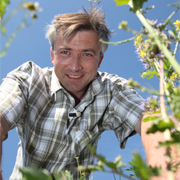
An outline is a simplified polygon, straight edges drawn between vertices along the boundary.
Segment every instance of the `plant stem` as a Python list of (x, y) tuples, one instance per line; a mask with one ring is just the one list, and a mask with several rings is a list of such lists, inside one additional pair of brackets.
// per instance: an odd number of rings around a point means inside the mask
[(22, 4), (26, 2), (26, 0), (21, 0), (21, 1), (17, 6), (14, 10), (13, 8), (13, 10), (1, 23), (2, 28), (4, 26), (5, 26), (6, 23), (12, 18), (13, 18), (16, 13), (22, 8)]
[(108, 42), (101, 40), (99, 41), (106, 44), (108, 44), (117, 45), (122, 44), (133, 40), (137, 37), (135, 36), (133, 37), (132, 38), (121, 41), (117, 42)]
[(122, 173), (117, 171), (112, 171), (114, 172), (107, 170), (102, 171), (107, 173), (111, 173), (115, 172), (113, 173), (118, 174), (126, 178), (126, 179), (133, 180), (137, 180), (135, 179), (130, 177)]
[(175, 11), (174, 10), (166, 20), (164, 24), (166, 25), (168, 22), (173, 16), (180, 8), (180, 6), (178, 6)]
[(24, 17), (21, 23), (17, 28), (8, 39), (8, 41), (5, 45), (1, 52), (0, 53), (0, 57), (6, 56), (5, 55), (7, 51), (7, 50), (11, 44), (13, 40), (19, 31), (27, 25), (25, 23), (28, 17), (29, 12), (28, 14), (27, 12), (24, 16)]
[(179, 41), (178, 41), (180, 37), (180, 31), (178, 34), (178, 39), (175, 46), (174, 53), (174, 58), (178, 47)]
[[(147, 30), (148, 31), (150, 35), (154, 40), (158, 46), (159, 48), (163, 53), (169, 61), (178, 74), (180, 75), (180, 66), (170, 52), (162, 42), (161, 44), (161, 42), (158, 35), (156, 33), (150, 25), (147, 20), (142, 14), (140, 10), (137, 10), (135, 14), (136, 14), (136, 15)], [(131, 8), (133, 8), (132, 4), (131, 0), (129, 4)]]
[(160, 58), (160, 95), (161, 93), (160, 99), (160, 103), (161, 113), (163, 118), (167, 118), (166, 107), (165, 106), (165, 102), (164, 93), (165, 95), (164, 90), (164, 67), (163, 60), (164, 59)]

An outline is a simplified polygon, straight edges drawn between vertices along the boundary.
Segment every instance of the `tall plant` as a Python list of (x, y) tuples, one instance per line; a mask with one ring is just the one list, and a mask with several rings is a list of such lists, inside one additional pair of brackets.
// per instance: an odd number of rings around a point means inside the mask
[[(172, 22), (171, 17), (180, 9), (179, 3), (172, 4), (171, 6), (174, 6), (174, 10), (163, 23), (147, 19), (144, 15), (151, 7), (142, 10), (143, 4), (148, 0), (115, 0), (117, 6), (125, 5), (129, 5), (131, 10), (142, 23), (143, 26), (140, 32), (136, 32), (128, 27), (128, 23), (124, 21), (120, 23), (119, 28), (132, 32), (135, 36), (124, 41), (116, 42), (110, 42), (110, 44), (120, 44), (134, 40), (135, 49), (139, 56), (141, 61), (146, 69), (141, 74), (142, 78), (146, 78), (149, 79), (155, 76), (159, 79), (159, 90), (149, 89), (130, 79), (129, 82), (131, 86), (135, 87), (144, 92), (145, 91), (152, 94), (142, 105), (148, 116), (142, 121), (152, 121), (152, 126), (148, 129), (147, 133), (163, 132), (166, 140), (165, 142), (159, 142), (159, 147), (166, 147), (167, 151), (166, 156), (168, 160), (167, 164), (170, 180), (174, 180), (174, 174), (178, 169), (180, 162), (177, 160), (175, 165), (171, 163), (173, 160), (170, 153), (170, 147), (173, 145), (180, 146), (180, 85), (179, 87), (180, 79), (180, 65), (176, 59), (176, 55), (180, 39), (180, 21)], [(143, 159), (138, 154), (134, 154), (133, 162), (130, 162), (131, 167), (127, 170), (135, 172), (128, 177), (122, 169), (125, 165), (122, 161), (120, 155), (112, 162), (107, 161), (105, 157), (97, 154), (95, 149), (87, 144), (87, 145), (91, 151), (99, 160), (97, 164), (86, 167), (79, 166), (77, 170), (81, 171), (81, 180), (85, 179), (83, 174), (87, 171), (101, 171), (119, 174), (120, 175), (128, 179), (134, 179), (134, 177), (145, 180), (150, 178), (152, 176), (158, 176), (161, 172), (161, 168), (159, 167), (152, 168), (147, 166)], [(45, 170), (40, 171), (40, 170), (28, 168), (21, 169), (21, 171), (24, 176), (23, 179), (28, 180), (33, 178), (34, 180), (38, 179), (49, 180), (53, 177)], [(54, 179), (58, 180), (63, 179), (73, 179), (69, 172), (62, 172), (60, 176), (56, 174), (54, 175)], [(172, 49), (171, 42), (176, 43)], [(26, 6), (31, 9), (35, 6)], [(155, 115), (161, 113), (161, 117)]]
[[(1, 0), (0, 3), (0, 23), (1, 21), (0, 28), (0, 32), (5, 39), (6, 39), (6, 43), (2, 49), (0, 51), (0, 57), (2, 57), (6, 55), (7, 51), (13, 40), (18, 33), (21, 29), (29, 26), (33, 24), (35, 20), (38, 17), (37, 14), (38, 11), (42, 11), (42, 7), (41, 9), (38, 2), (32, 3), (34, 2), (29, 2), (26, 0), (21, 0), (17, 7), (12, 10), (13, 11), (7, 14), (6, 11), (7, 5), (11, 3), (10, 2), (9, 0)], [(24, 15), (20, 23), (17, 27), (13, 32), (9, 34), (6, 27), (12, 18), (15, 18), (15, 15), (22, 10), (24, 11)], [(7, 16), (4, 15), (6, 14)], [(31, 17), (30, 19), (28, 18)]]

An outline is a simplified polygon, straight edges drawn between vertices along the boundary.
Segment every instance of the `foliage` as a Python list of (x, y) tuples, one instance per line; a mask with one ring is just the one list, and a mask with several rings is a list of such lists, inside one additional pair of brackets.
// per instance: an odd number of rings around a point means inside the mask
[(157, 176), (162, 172), (160, 167), (154, 167), (156, 168), (148, 167), (147, 166), (145, 161), (143, 161), (143, 160), (138, 153), (133, 153), (133, 157), (132, 162), (130, 162), (128, 163), (132, 166), (128, 169), (125, 170), (129, 171), (133, 171), (134, 173), (135, 174), (130, 174), (130, 177), (135, 177), (139, 179), (147, 180), (148, 179), (152, 176)]
[[(0, 18), (2, 19), (0, 27), (1, 34), (5, 37), (7, 41), (5, 45), (0, 52), (0, 57), (2, 57), (6, 55), (6, 53), (14, 38), (22, 28), (24, 28), (30, 26), (38, 16), (37, 17), (37, 12), (43, 10), (39, 7), (39, 3), (35, 2), (36, 3), (28, 2), (26, 1), (28, 0), (21, 0), (21, 1), (15, 9), (7, 15), (6, 15), (5, 19), (3, 16), (6, 10), (7, 6), (10, 2), (9, 0), (1, 0), (0, 3)], [(14, 31), (9, 35), (6, 29), (6, 26), (8, 22), (13, 19), (18, 12), (22, 11), (22, 10), (24, 11), (24, 15), (20, 23)]]
[[(99, 161), (98, 161), (97, 165), (91, 165), (87, 167), (78, 166), (78, 170), (88, 171), (102, 171), (110, 173), (115, 173), (128, 179), (132, 179), (123, 173), (122, 168), (126, 166), (125, 163), (122, 162), (122, 160), (121, 156), (119, 156), (112, 162), (108, 162), (104, 156), (100, 155), (97, 154), (95, 149), (92, 146), (88, 145), (87, 145), (90, 150), (95, 156)], [(157, 176), (162, 172), (160, 167), (154, 167), (156, 168), (148, 167), (145, 161), (140, 157), (138, 153), (134, 153), (133, 156), (134, 156), (132, 162), (128, 163), (132, 166), (128, 169), (125, 170), (130, 171), (134, 171), (135, 175), (133, 174), (130, 175), (130, 177), (136, 177), (140, 179), (147, 180), (151, 177), (153, 176)], [(105, 167), (105, 166), (111, 169), (111, 171), (107, 170)]]
[(21, 174), (22, 172), (23, 178), (22, 180), (33, 180), (31, 179), (36, 180), (52, 180), (52, 178), (49, 172), (46, 170), (45, 169), (41, 170), (34, 168), (24, 167), (26, 168), (20, 169)]
[(128, 5), (128, 3), (132, 3), (133, 4), (133, 8), (131, 10), (134, 12), (138, 11), (137, 10), (142, 8), (144, 2), (147, 2), (147, 0), (131, 0), (133, 1), (129, 0), (115, 0), (117, 6), (126, 5)]
[(8, 4), (11, 2), (8, 0), (1, 0), (0, 3), (0, 21), (2, 19), (4, 14), (5, 14), (7, 5)]
[[(168, 5), (174, 7), (174, 10), (169, 16), (163, 23), (159, 23), (156, 21), (147, 19), (143, 14), (148, 12), (146, 11), (151, 9), (153, 7), (147, 7), (146, 9), (142, 9), (143, 5), (146, 1), (142, 0), (137, 1), (131, 0), (127, 0), (123, 1), (119, 0), (115, 0), (117, 6), (122, 5), (129, 5), (131, 11), (133, 11), (138, 18), (142, 23), (142, 28), (140, 32), (133, 30), (128, 27), (128, 22), (122, 21), (119, 26), (119, 28), (137, 35), (134, 37), (124, 41), (115, 42), (111, 42), (108, 44), (113, 44), (115, 45), (127, 42), (134, 39), (134, 43), (136, 50), (136, 52), (144, 66), (145, 70), (141, 72), (141, 77), (148, 80), (156, 76), (159, 80), (160, 88), (159, 90), (150, 89), (142, 86), (137, 82), (130, 79), (128, 84), (132, 87), (138, 88), (142, 92), (146, 91), (153, 95), (143, 102), (142, 107), (145, 111), (151, 111), (146, 113), (148, 115), (143, 121), (145, 122), (152, 121), (152, 126), (148, 129), (147, 133), (163, 132), (166, 140), (165, 142), (159, 142), (159, 148), (163, 146), (167, 148), (167, 151), (165, 155), (168, 160), (167, 165), (169, 173), (172, 175), (174, 171), (174, 168), (170, 162), (172, 158), (170, 153), (171, 145), (179, 145), (180, 139), (180, 93), (180, 66), (175, 58), (180, 40), (180, 21), (173, 22), (171, 19), (174, 14), (178, 11), (180, 7), (178, 2), (174, 4)], [(146, 169), (143, 161), (138, 155), (134, 155), (134, 160), (130, 164), (131, 168), (127, 170), (133, 170), (136, 174), (130, 176), (134, 177), (138, 177), (141, 179), (147, 179), (151, 176), (150, 173), (152, 169)], [(157, 169), (153, 169), (154, 175), (159, 171), (158, 167)], [(143, 171), (139, 171), (142, 167)], [(176, 160), (178, 165), (179, 162)], [(175, 46), (171, 45), (175, 44)]]
[[(151, 7), (142, 10), (144, 3), (148, 0), (115, 0), (117, 6), (126, 5), (130, 5), (130, 10), (134, 12), (137, 17), (142, 23), (142, 28), (140, 32), (133, 30), (128, 27), (128, 23), (124, 21), (120, 23), (119, 28), (137, 35), (127, 40), (113, 43), (111, 42), (108, 44), (120, 44), (134, 40), (134, 45), (141, 62), (143, 63), (145, 70), (141, 72), (141, 77), (148, 80), (154, 77), (159, 78), (160, 89), (158, 90), (150, 89), (142, 86), (137, 82), (136, 82), (131, 79), (129, 81), (130, 86), (137, 88), (142, 91), (146, 91), (153, 95), (142, 103), (142, 105), (145, 111), (151, 111), (147, 113), (148, 116), (143, 121), (145, 122), (152, 121), (152, 126), (148, 129), (147, 133), (163, 132), (166, 140), (165, 142), (159, 142), (159, 148), (163, 147), (167, 147), (167, 152), (165, 155), (168, 160), (167, 166), (170, 174), (177, 170), (177, 166), (173, 167), (170, 163), (172, 159), (170, 151), (172, 145), (178, 145), (180, 141), (180, 96), (180, 66), (175, 58), (180, 40), (180, 21), (172, 22), (171, 19), (174, 14), (180, 9), (179, 3), (173, 4), (174, 10), (163, 23), (159, 23), (156, 21), (147, 19), (144, 15)], [(105, 157), (97, 154), (95, 149), (91, 146), (87, 144), (87, 146), (93, 154), (98, 160), (98, 164), (85, 167), (78, 165), (78, 169), (81, 175), (81, 180), (84, 179), (84, 172), (104, 171), (110, 173), (115, 173), (128, 179), (132, 179), (133, 176), (144, 180), (148, 179), (152, 176), (158, 176), (162, 169), (159, 167), (152, 168), (147, 166), (145, 161), (137, 154), (134, 154), (133, 160), (129, 164), (132, 166), (127, 171), (134, 171), (134, 173), (129, 176), (125, 175), (122, 169), (125, 165), (122, 161), (121, 155), (119, 156), (113, 161), (107, 161)], [(20, 170), (24, 176), (22, 180), (37, 179), (49, 180), (53, 177), (45, 170), (39, 170), (32, 168), (24, 168)], [(12, 18), (19, 8), (22, 8), (22, 2), (13, 13), (6, 19), (2, 22), (1, 31), (4, 36), (7, 37), (8, 41), (5, 49), (1, 52), (1, 56), (5, 54), (9, 45), (14, 37), (21, 28), (28, 26), (27, 19), (27, 14), (18, 28), (9, 38), (7, 35), (5, 25), (7, 21)], [(23, 7), (29, 13), (40, 10), (36, 3), (34, 4), (26, 2)], [(55, 180), (65, 179), (72, 180), (72, 175), (67, 171), (54, 175)], [(8, 1), (3, 0), (6, 3), (1, 11), (3, 16)], [(32, 14), (31, 18), (36, 18), (36, 16)], [(170, 46), (175, 43), (174, 47)], [(76, 157), (77, 161), (78, 164), (78, 157)], [(159, 112), (161, 116), (157, 115)]]

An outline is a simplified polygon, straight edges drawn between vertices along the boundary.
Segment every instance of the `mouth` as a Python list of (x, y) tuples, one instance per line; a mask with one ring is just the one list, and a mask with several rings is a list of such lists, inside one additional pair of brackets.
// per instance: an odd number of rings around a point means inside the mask
[(67, 75), (68, 77), (77, 79), (81, 77), (81, 76), (69, 75)]

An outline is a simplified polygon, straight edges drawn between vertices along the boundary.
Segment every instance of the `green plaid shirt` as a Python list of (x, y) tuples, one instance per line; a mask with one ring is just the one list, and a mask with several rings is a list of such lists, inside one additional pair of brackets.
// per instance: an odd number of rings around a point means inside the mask
[[(73, 98), (60, 84), (54, 72), (53, 68), (46, 68), (42, 69), (32, 62), (27, 62), (8, 74), (4, 80), (0, 88), (0, 111), (6, 119), (9, 125), (10, 129), (17, 127), (17, 131), (20, 138), (19, 148), (16, 163), (10, 179), (20, 179), (21, 175), (18, 170), (19, 167), (30, 166), (35, 166), (38, 168), (46, 168), (50, 172), (59, 171), (62, 169), (69, 169), (73, 174), (73, 179), (79, 179), (79, 173), (73, 169), (78, 166), (75, 157), (79, 156), (79, 164), (86, 166), (94, 163), (94, 158), (85, 145), (85, 141), (96, 147), (101, 134), (106, 130), (113, 130), (115, 133), (120, 143), (120, 147), (124, 148), (128, 137), (135, 134), (134, 128), (142, 112), (140, 106), (142, 102), (142, 98), (138, 95), (134, 89), (127, 88), (128, 81), (115, 75), (106, 73), (98, 72), (96, 77), (89, 86), (86, 94), (80, 103), (76, 106)], [(79, 114), (75, 117), (69, 117), (70, 113)]]

